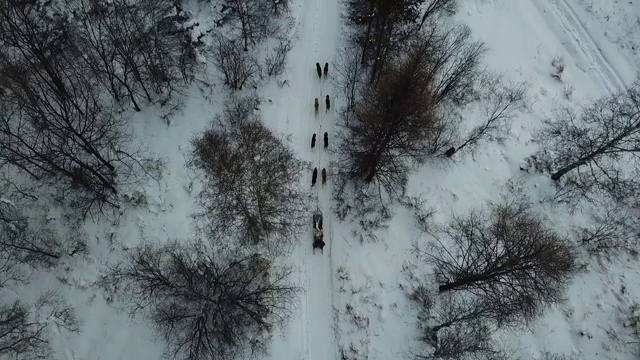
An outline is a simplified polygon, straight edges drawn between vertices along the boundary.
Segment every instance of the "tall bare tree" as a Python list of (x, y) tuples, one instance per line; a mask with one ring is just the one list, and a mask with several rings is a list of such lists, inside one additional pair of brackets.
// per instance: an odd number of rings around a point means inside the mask
[(450, 14), (454, 13), (457, 9), (458, 5), (458, 0), (427, 0), (426, 4), (423, 8), (424, 10), (422, 14), (420, 23), (418, 26), (418, 31), (424, 26), (426, 22), (434, 16), (440, 13), (445, 13)]
[[(448, 150), (458, 133), (458, 118), (451, 115), (478, 98), (478, 84), (484, 78), (485, 70), (480, 63), (484, 50), (483, 43), (471, 41), (469, 27), (458, 25), (446, 27), (431, 21), (428, 27), (419, 32), (413, 33), (407, 43), (405, 53), (391, 59), (381, 73), (378, 82), (362, 86), (362, 77), (351, 61), (359, 57), (351, 52), (346, 55), (345, 69), (340, 72), (339, 85), (347, 95), (348, 104), (340, 113), (337, 166), (341, 169), (336, 177), (334, 197), (337, 202), (337, 212), (340, 218), (353, 215), (364, 221), (363, 227), (369, 229), (375, 228), (391, 215), (386, 205), (403, 198), (407, 176), (414, 167)], [(491, 125), (479, 131), (469, 144), (477, 142), (485, 135), (494, 132)], [(376, 214), (365, 219), (372, 209)]]
[(442, 29), (432, 26), (431, 33), (422, 33), (416, 37), (411, 51), (404, 57), (387, 66), (380, 76), (378, 83), (365, 88), (359, 96), (348, 119), (344, 119), (341, 147), (341, 153), (350, 161), (355, 176), (361, 176), (368, 184), (375, 179), (381, 182), (387, 191), (399, 188), (410, 167), (407, 160), (420, 163), (428, 157), (448, 147), (456, 130), (443, 114), (445, 105), (454, 101), (461, 101), (471, 93), (483, 71), (479, 66), (479, 61), (484, 51), (481, 43), (470, 42), (468, 28), (461, 27), (442, 33)]
[(69, 26), (72, 28), (73, 44), (77, 46), (78, 58), (86, 64), (117, 101), (130, 100), (136, 111), (140, 111), (143, 104), (150, 102), (156, 102), (163, 105), (170, 101), (175, 92), (179, 92), (193, 79), (196, 63), (196, 44), (191, 38), (188, 23), (192, 18), (172, 0), (142, 0), (133, 3), (125, 0), (118, 0), (107, 2), (98, 2), (90, 0), (80, 0), (73, 3), (71, 7), (73, 16)]
[(221, 253), (202, 243), (180, 244), (174, 242), (160, 248), (144, 245), (133, 250), (124, 262), (112, 271), (107, 278), (107, 283), (115, 286), (123, 294), (127, 305), (134, 315), (141, 311), (153, 321), (158, 331), (168, 343), (167, 356), (176, 359), (200, 360), (219, 358), (229, 359), (244, 358), (249, 354), (266, 350), (263, 333), (272, 331), (286, 320), (297, 289), (287, 283), (290, 270), (273, 266), (267, 259), (257, 255), (244, 255)]
[[(576, 255), (566, 240), (547, 228), (543, 222), (531, 212), (528, 204), (520, 201), (508, 201), (490, 207), (489, 211), (474, 211), (463, 217), (456, 216), (452, 222), (440, 232), (435, 234), (436, 241), (420, 253), (425, 259), (434, 264), (435, 274), (441, 293), (451, 291), (465, 291), (497, 304), (501, 304), (505, 316), (519, 316), (522, 320), (532, 319), (548, 304), (562, 302), (565, 288), (572, 275), (577, 271)], [(517, 304), (516, 308), (511, 310), (511, 314), (507, 314), (505, 310), (511, 308), (510, 304)]]
[(636, 80), (629, 88), (616, 94), (602, 98), (589, 104), (582, 106), (580, 113), (570, 108), (562, 108), (557, 111), (554, 118), (547, 121), (546, 126), (535, 135), (542, 149), (534, 158), (540, 167), (551, 172), (551, 179), (558, 182), (562, 179), (567, 178), (564, 185), (584, 196), (588, 196), (592, 190), (599, 190), (620, 201), (635, 199), (640, 187), (637, 175), (640, 167), (640, 80)]
[(626, 252), (632, 253), (637, 251), (638, 247), (637, 235), (640, 229), (640, 225), (635, 208), (614, 201), (607, 203), (599, 203), (596, 205), (599, 211), (593, 213), (588, 223), (584, 226), (577, 227), (577, 231), (581, 245), (591, 254), (598, 256), (609, 257), (613, 257), (621, 253)]
[(125, 180), (129, 162), (131, 158), (122, 145), (124, 127), (120, 119), (110, 108), (109, 101), (103, 95), (90, 76), (74, 59), (68, 45), (68, 33), (64, 23), (54, 19), (50, 20), (35, 6), (27, 4), (6, 4), (0, 7), (0, 80), (0, 162), (9, 164), (39, 180), (48, 181), (57, 187), (60, 198), (66, 198), (76, 206), (88, 210), (107, 204), (116, 205), (116, 179)]
[(419, 18), (420, 7), (425, 0), (403, 0), (399, 1), (385, 0), (350, 0), (348, 7), (348, 21), (357, 28), (355, 42), (360, 46), (362, 53), (361, 60), (363, 65), (371, 65), (369, 79), (370, 83), (377, 82), (388, 59), (401, 47), (397, 46), (404, 41), (411, 32), (409, 25), (414, 24)]
[(337, 75), (334, 80), (338, 89), (340, 89), (345, 101), (345, 105), (340, 114), (345, 124), (349, 124), (350, 117), (354, 112), (360, 89), (362, 89), (365, 82), (365, 71), (360, 64), (361, 60), (361, 55), (358, 49), (353, 47), (345, 47), (339, 50), (335, 68), (334, 71)]

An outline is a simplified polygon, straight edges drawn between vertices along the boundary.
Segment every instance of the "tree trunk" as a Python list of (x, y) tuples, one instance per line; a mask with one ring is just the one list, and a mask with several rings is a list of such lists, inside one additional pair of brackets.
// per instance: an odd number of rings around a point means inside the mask
[(361, 65), (364, 66), (366, 65), (367, 53), (369, 47), (368, 43), (369, 44), (371, 29), (373, 21), (373, 17), (370, 13), (369, 16), (369, 21), (367, 25), (367, 30), (365, 36), (364, 42), (362, 48), (362, 52)]
[(585, 165), (591, 161), (598, 156), (602, 154), (609, 149), (615, 146), (623, 139), (631, 134), (639, 128), (640, 128), (640, 121), (632, 127), (628, 128), (622, 133), (613, 139), (590, 154), (562, 168), (551, 175), (551, 179), (555, 181), (559, 180), (563, 176), (569, 172), (581, 166)]
[(369, 158), (368, 156), (368, 161), (366, 169), (366, 173), (365, 182), (370, 183), (376, 175), (376, 171), (381, 159), (382, 155), (386, 149), (387, 145), (390, 141), (392, 136), (392, 131), (385, 129), (386, 133), (382, 139), (377, 141), (376, 145), (374, 146), (374, 150)]
[(387, 33), (383, 41), (384, 45), (381, 52), (380, 56), (378, 60), (377, 66), (379, 70), (375, 76), (374, 82), (377, 83), (380, 77), (382, 70), (386, 63), (387, 56), (389, 52), (389, 45), (393, 29), (393, 22), (388, 27)]
[(489, 272), (491, 273), (486, 273), (468, 276), (468, 277), (444, 284), (439, 286), (439, 292), (441, 293), (452, 290), (472, 284), (478, 282), (480, 282), (492, 279), (501, 274), (497, 272)]
[(559, 180), (562, 176), (566, 175), (569, 172), (577, 168), (586, 164), (587, 162), (583, 160), (584, 161), (579, 161), (572, 163), (557, 171), (551, 175), (551, 179), (555, 181)]
[[(122, 83), (127, 92), (132, 103), (136, 112), (140, 112), (141, 110), (135, 98), (135, 94), (131, 88), (126, 82), (122, 81)], [(126, 80), (126, 75), (125, 78)]]
[(382, 34), (386, 25), (386, 17), (381, 25), (379, 20), (376, 25), (375, 32), (374, 37), (375, 35), (375, 55), (374, 55), (370, 78), (370, 84), (374, 83), (381, 66), (380, 59), (381, 53), (383, 49), (384, 38), (384, 34)]

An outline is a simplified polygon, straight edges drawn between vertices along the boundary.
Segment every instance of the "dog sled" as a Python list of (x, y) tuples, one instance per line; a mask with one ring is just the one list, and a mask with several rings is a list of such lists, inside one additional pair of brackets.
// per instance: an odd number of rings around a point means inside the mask
[(313, 252), (315, 255), (315, 249), (320, 247), (321, 253), (323, 253), (323, 249), (326, 244), (323, 239), (323, 224), (322, 226), (323, 218), (322, 214), (318, 209), (313, 215)]

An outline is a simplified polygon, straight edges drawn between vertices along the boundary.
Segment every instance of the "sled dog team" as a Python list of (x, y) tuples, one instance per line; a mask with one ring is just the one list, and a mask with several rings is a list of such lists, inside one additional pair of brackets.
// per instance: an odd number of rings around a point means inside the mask
[[(323, 249), (326, 244), (323, 239), (322, 220), (322, 213), (318, 211), (313, 217), (314, 223), (314, 230), (313, 253), (315, 253), (316, 247), (320, 249), (321, 253), (323, 253)], [(320, 63), (316, 63), (316, 69), (319, 79), (322, 79), (323, 73), (325, 80), (328, 76), (328, 63), (325, 62), (324, 69), (321, 68)], [(314, 167), (312, 175), (312, 187), (316, 184), (318, 175), (318, 168)], [(327, 172), (325, 168), (321, 169), (322, 185), (326, 185), (327, 176)], [(315, 116), (318, 117), (319, 107), (319, 99), (315, 98), (314, 104)], [(325, 151), (328, 147), (328, 133), (324, 132), (323, 140)], [(326, 95), (325, 101), (326, 107), (326, 111), (328, 112), (330, 108), (330, 100), (329, 95)], [(316, 144), (316, 134), (314, 133), (311, 139), (311, 148), (314, 149)]]
[[(320, 63), (316, 63), (316, 69), (319, 79), (322, 79), (323, 75), (326, 80), (328, 74), (328, 70), (329, 64), (325, 62), (324, 69), (321, 67)], [(312, 178), (312, 187), (316, 184), (317, 180), (318, 173), (318, 169), (314, 167)], [(322, 185), (326, 185), (327, 173), (324, 167), (321, 172), (322, 178)], [(315, 114), (317, 117), (319, 110), (319, 99), (315, 97), (314, 106)], [(330, 111), (330, 99), (329, 95), (326, 95), (325, 100), (326, 107), (326, 111)], [(324, 131), (324, 148), (327, 149), (328, 147), (328, 133)], [(311, 140), (311, 148), (314, 149), (316, 141), (316, 134), (314, 133)]]

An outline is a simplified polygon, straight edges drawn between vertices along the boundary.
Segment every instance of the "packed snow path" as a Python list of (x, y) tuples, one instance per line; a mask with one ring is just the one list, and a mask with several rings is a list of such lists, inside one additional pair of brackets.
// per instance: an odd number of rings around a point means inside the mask
[[(339, 357), (336, 345), (333, 300), (334, 295), (331, 251), (333, 238), (332, 229), (333, 216), (331, 210), (331, 171), (328, 149), (324, 148), (323, 136), (326, 131), (329, 137), (329, 147), (331, 147), (335, 105), (332, 101), (330, 110), (326, 110), (325, 98), (328, 94), (333, 99), (331, 80), (334, 55), (338, 40), (340, 21), (340, 6), (338, 0), (297, 0), (294, 11), (297, 22), (297, 39), (289, 58), (291, 66), (289, 99), (289, 130), (294, 133), (296, 140), (294, 145), (302, 158), (311, 164), (311, 169), (305, 178), (306, 186), (311, 186), (311, 171), (314, 167), (318, 169), (318, 177), (316, 185), (309, 190), (315, 195), (309, 214), (309, 231), (305, 234), (298, 254), (304, 265), (302, 280), (305, 288), (302, 300), (301, 317), (301, 344), (304, 358), (311, 360), (334, 360)], [(324, 240), (326, 245), (322, 254), (318, 249), (313, 255), (312, 246), (312, 214), (316, 207), (323, 213)], [(315, 65), (318, 61), (322, 67), (329, 62), (329, 78), (318, 79)], [(321, 172), (324, 167), (328, 171), (327, 183), (323, 186)], [(316, 133), (316, 142), (314, 150), (310, 148), (311, 138)], [(319, 102), (319, 110), (316, 116), (314, 109), (315, 97)]]

